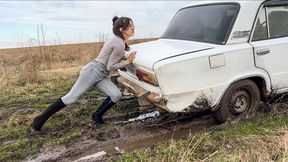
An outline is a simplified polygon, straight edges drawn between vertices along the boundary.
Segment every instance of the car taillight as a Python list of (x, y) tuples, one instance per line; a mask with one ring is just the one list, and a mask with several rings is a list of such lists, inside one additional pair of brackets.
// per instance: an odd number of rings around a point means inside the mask
[(158, 86), (158, 83), (154, 75), (148, 72), (141, 70), (137, 69), (136, 71), (136, 75), (138, 79), (145, 82), (153, 85)]

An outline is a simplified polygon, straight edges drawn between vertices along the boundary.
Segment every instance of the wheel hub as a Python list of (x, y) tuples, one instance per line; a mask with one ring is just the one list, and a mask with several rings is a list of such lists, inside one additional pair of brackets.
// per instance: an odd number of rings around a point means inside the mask
[(250, 100), (249, 93), (244, 90), (240, 90), (240, 91), (235, 92), (232, 98), (232, 102), (233, 106), (232, 111), (233, 112), (237, 114), (239, 114), (243, 112), (247, 109), (249, 108), (251, 100), (250, 102)]
[(240, 98), (237, 98), (234, 104), (234, 107), (237, 112), (241, 113), (242, 112), (246, 109), (247, 105), (247, 104), (244, 99), (239, 97)]

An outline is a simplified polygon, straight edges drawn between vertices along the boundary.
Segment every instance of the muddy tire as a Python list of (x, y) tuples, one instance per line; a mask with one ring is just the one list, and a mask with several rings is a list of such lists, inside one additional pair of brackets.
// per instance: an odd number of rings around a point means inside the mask
[(258, 110), (260, 101), (260, 93), (258, 87), (253, 81), (247, 79), (245, 80), (239, 81), (231, 85), (227, 90), (222, 98), (221, 102), (220, 103), (220, 108), (215, 112), (214, 116), (217, 122), (222, 123), (228, 120), (232, 121), (244, 118), (248, 115), (250, 115), (254, 113)]

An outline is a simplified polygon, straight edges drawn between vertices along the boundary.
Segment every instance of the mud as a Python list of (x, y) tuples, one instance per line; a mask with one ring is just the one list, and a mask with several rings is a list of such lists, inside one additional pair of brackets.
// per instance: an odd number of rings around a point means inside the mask
[(116, 139), (121, 137), (120, 133), (117, 129), (114, 129), (110, 130), (98, 133), (96, 137), (97, 140), (100, 141), (107, 141), (112, 139)]
[(186, 109), (186, 112), (197, 112), (209, 109), (211, 108), (211, 102), (207, 99), (203, 97), (202, 99), (202, 97), (197, 99), (196, 100), (196, 101)]
[[(159, 120), (141, 122), (137, 122), (125, 124), (112, 124), (116, 120), (113, 118), (108, 121), (110, 124), (105, 126), (88, 128), (87, 132), (80, 138), (75, 140), (71, 144), (58, 146), (57, 148), (44, 147), (40, 154), (25, 159), (24, 161), (75, 161), (87, 156), (95, 154), (102, 151), (106, 151), (105, 155), (95, 158), (91, 158), (81, 161), (106, 161), (119, 159), (119, 158), (123, 152), (132, 151), (139, 148), (144, 148), (152, 146), (158, 143), (172, 139), (186, 138), (190, 135), (203, 131), (205, 131), (215, 124), (214, 119), (210, 116), (206, 114), (190, 115), (186, 115), (174, 114), (173, 117), (170, 115), (162, 115), (161, 121)], [(176, 117), (177, 117), (177, 120), (170, 120)]]
[[(113, 124), (121, 119), (120, 115), (108, 119), (108, 125), (102, 126), (95, 126), (87, 127), (87, 131), (79, 138), (68, 144), (52, 148), (44, 147), (40, 154), (25, 159), (24, 161), (59, 161), (63, 162), (74, 161), (86, 162), (91, 161), (113, 161), (119, 159), (123, 152), (128, 152), (137, 149), (150, 147), (161, 142), (173, 139), (177, 139), (186, 138), (197, 133), (222, 130), (229, 126), (238, 122), (239, 121), (227, 122), (221, 125), (217, 125), (212, 116), (210, 111), (207, 112), (190, 114), (170, 114), (172, 113), (161, 114), (157, 119), (153, 119), (142, 122), (143, 121), (121, 124)], [(281, 107), (286, 108), (281, 103), (274, 105), (267, 105), (262, 102), (260, 110), (263, 112), (272, 112), (281, 111)], [(125, 116), (129, 118), (137, 116), (142, 112), (135, 111)], [(79, 160), (90, 155), (96, 155), (105, 152), (100, 156)]]
[[(88, 159), (90, 160), (81, 160), (81, 162), (88, 161), (103, 161), (116, 160), (121, 156), (122, 152), (128, 151), (132, 151), (136, 149), (142, 148), (146, 148), (167, 140), (174, 139), (186, 138), (192, 134), (202, 131), (206, 130), (207, 126), (210, 125), (210, 126), (215, 124), (213, 120), (210, 118), (203, 121), (196, 121), (192, 123), (191, 122), (185, 123), (179, 123), (174, 125), (167, 128), (159, 127), (155, 130), (155, 128), (144, 128), (139, 131), (131, 133), (126, 136), (120, 138), (118, 142), (110, 145), (106, 147), (98, 149), (93, 149), (81, 154), (68, 158), (68, 161), (74, 161), (86, 156), (94, 154), (101, 151), (105, 151), (107, 154), (104, 156)], [(117, 150), (120, 149), (120, 153), (119, 150)]]

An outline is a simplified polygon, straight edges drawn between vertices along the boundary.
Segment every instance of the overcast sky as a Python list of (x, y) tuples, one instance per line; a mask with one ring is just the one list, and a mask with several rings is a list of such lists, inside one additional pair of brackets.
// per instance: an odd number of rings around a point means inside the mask
[(140, 38), (159, 37), (163, 32), (174, 15), (180, 8), (195, 2), (196, 1), (0, 1), (0, 24), (1, 28), (0, 33), (0, 48), (21, 47), (29, 46), (33, 44), (35, 45), (35, 40), (39, 40), (37, 31), (39, 31), (41, 41), (44, 34), (45, 38), (45, 45), (52, 44), (82, 43), (87, 42), (94, 42), (112, 37), (112, 20), (113, 16), (127, 16), (132, 18), (136, 28), (134, 38)]

